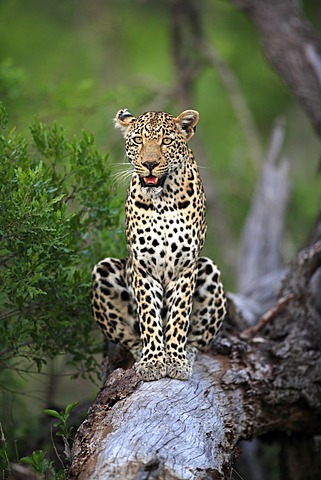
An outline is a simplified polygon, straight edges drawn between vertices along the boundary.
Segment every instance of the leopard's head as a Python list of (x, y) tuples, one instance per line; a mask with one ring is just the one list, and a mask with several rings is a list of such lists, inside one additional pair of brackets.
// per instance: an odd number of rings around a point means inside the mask
[(168, 174), (174, 171), (182, 165), (189, 157), (189, 150), (186, 142), (193, 136), (199, 119), (199, 112), (192, 110), (186, 110), (176, 117), (164, 112), (147, 112), (135, 118), (126, 108), (118, 111), (115, 120), (115, 125), (121, 129), (126, 141), (126, 153), (129, 161), (134, 168), (135, 172), (139, 177), (143, 193), (157, 195), (161, 193)]

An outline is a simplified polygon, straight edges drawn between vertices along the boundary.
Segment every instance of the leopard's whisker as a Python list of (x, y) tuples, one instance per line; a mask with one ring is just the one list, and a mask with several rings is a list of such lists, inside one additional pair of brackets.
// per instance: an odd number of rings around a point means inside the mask
[(111, 175), (111, 176), (115, 181), (117, 184), (122, 185), (131, 177), (132, 173), (132, 168), (130, 165), (129, 168), (123, 169), (116, 172)]
[(208, 170), (210, 168), (207, 166), (203, 166), (198, 164), (198, 168), (200, 169), (204, 169)]

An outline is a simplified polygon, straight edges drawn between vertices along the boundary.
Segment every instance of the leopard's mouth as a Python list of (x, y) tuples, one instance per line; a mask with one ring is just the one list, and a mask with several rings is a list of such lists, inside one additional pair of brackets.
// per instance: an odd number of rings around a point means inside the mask
[(150, 175), (146, 177), (140, 177), (141, 186), (147, 188), (161, 187), (163, 186), (165, 181), (166, 175), (161, 176), (163, 177), (158, 177), (151, 175)]

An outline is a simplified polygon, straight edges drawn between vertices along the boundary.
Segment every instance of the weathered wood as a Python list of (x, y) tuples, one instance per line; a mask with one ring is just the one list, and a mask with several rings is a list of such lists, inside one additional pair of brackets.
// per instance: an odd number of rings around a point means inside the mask
[[(261, 305), (265, 302), (258, 294), (264, 292), (264, 288), (257, 288), (257, 284), (267, 280), (272, 274), (271, 281), (276, 284), (276, 275), (282, 267), (281, 248), (283, 237), (284, 220), (290, 192), (289, 169), (287, 160), (279, 161), (280, 153), (283, 144), (284, 132), (284, 126), (282, 121), (278, 120), (275, 125), (272, 134), (269, 149), (262, 170), (261, 175), (242, 234), (240, 254), (238, 265), (238, 291), (256, 301)], [(271, 287), (265, 291), (272, 292)], [(272, 303), (276, 300), (274, 296)]]
[[(86, 431), (93, 435), (88, 444), (89, 448), (85, 455), (78, 456), (82, 461), (81, 469), (74, 465), (69, 478), (87, 479), (104, 478), (122, 479), (137, 478), (191, 478), (215, 478), (214, 471), (222, 471), (225, 455), (221, 456), (216, 463), (213, 453), (224, 444), (228, 445), (227, 439), (231, 432), (232, 425), (227, 429), (224, 420), (224, 412), (228, 406), (228, 399), (218, 384), (219, 374), (213, 382), (213, 372), (218, 374), (221, 369), (225, 372), (225, 360), (217, 361), (205, 356), (196, 363), (195, 373), (191, 381), (187, 382), (165, 379), (150, 383), (140, 383), (132, 370), (126, 371), (118, 370), (113, 374), (89, 415), (88, 423), (83, 426), (79, 434), (82, 443), (77, 445), (82, 449)], [(113, 405), (115, 399), (112, 395), (110, 403), (110, 391), (116, 382), (122, 396), (123, 388), (128, 389), (128, 382), (138, 387), (129, 397), (117, 399), (117, 403)], [(238, 403), (237, 392), (233, 401)], [(148, 477), (149, 472), (153, 472), (153, 477)], [(105, 403), (106, 396), (109, 402)]]
[[(278, 307), (275, 303), (282, 278), (287, 271), (282, 266), (281, 253), (284, 219), (290, 191), (290, 185), (288, 177), (288, 162), (283, 160), (279, 163), (279, 159), (284, 137), (284, 128), (283, 121), (278, 120), (275, 125), (272, 134), (269, 148), (263, 165), (260, 179), (247, 217), (242, 235), (237, 280), (238, 294), (229, 293), (230, 298), (248, 326), (254, 327), (263, 314), (271, 315), (270, 309)], [(265, 322), (263, 317), (258, 328)], [(250, 331), (245, 333), (245, 337)]]

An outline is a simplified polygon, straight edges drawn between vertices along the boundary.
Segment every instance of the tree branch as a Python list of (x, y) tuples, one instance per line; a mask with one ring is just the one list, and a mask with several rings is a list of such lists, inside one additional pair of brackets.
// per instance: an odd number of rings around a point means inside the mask
[(285, 82), (307, 114), (317, 133), (321, 137), (321, 38), (315, 32), (303, 16), (299, 0), (231, 0), (231, 2), (244, 11), (257, 27), (267, 59)]
[[(238, 271), (238, 288), (240, 292), (253, 297), (251, 292), (255, 291), (255, 284), (267, 275), (276, 272), (282, 267), (281, 256), (281, 248), (285, 214), (290, 192), (290, 185), (288, 171), (288, 162), (284, 159), (279, 163), (279, 158), (284, 136), (284, 121), (278, 120), (275, 124), (271, 137), (269, 149), (262, 170), (261, 175), (243, 231), (241, 243)], [(261, 298), (255, 300), (261, 301)]]

